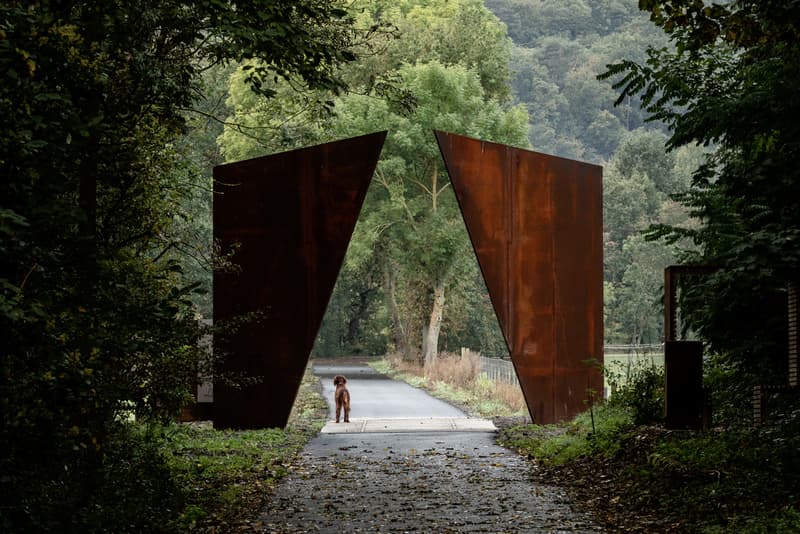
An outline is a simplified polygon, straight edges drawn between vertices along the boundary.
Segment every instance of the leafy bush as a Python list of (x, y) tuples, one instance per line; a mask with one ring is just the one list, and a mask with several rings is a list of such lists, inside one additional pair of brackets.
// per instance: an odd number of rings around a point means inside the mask
[(620, 451), (620, 434), (632, 427), (632, 418), (630, 410), (621, 406), (603, 405), (594, 408), (594, 424), (591, 413), (586, 412), (581, 414), (568, 424), (542, 426), (538, 425), (526, 425), (514, 427), (505, 430), (500, 439), (502, 444), (524, 452), (528, 455), (548, 465), (560, 465), (581, 457), (600, 454), (610, 457)]
[(175, 518), (182, 505), (181, 491), (173, 479), (163, 454), (158, 445), (160, 438), (156, 429), (133, 424), (119, 424), (109, 436), (102, 450), (84, 453), (80, 462), (62, 463), (59, 470), (48, 458), (42, 458), (41, 466), (32, 470), (27, 479), (16, 480), (17, 497), (19, 505), (3, 516), (3, 530), (10, 532), (172, 532), (175, 527)]
[(792, 506), (788, 506), (776, 512), (771, 511), (767, 512), (759, 511), (753, 516), (733, 516), (725, 526), (714, 526), (703, 529), (705, 534), (721, 534), (731, 532), (742, 534), (792, 534), (800, 531), (800, 510)]
[[(631, 368), (627, 381), (617, 386), (609, 401), (609, 405), (623, 407), (631, 410), (634, 425), (640, 425), (660, 422), (664, 420), (665, 392), (665, 378), (663, 369), (649, 363), (638, 367)], [(617, 376), (610, 376), (609, 381), (612, 385), (619, 384)]]

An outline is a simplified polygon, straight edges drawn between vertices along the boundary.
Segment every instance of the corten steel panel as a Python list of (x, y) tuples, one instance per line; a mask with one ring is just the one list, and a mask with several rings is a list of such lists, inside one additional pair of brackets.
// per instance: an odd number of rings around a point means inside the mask
[(590, 388), (599, 399), (603, 391), (603, 379), (599, 369), (586, 363), (591, 358), (603, 362), (602, 227), (602, 167), (442, 132), (435, 133), (532, 418), (542, 424), (564, 420), (586, 409)]
[(237, 390), (218, 380), (214, 386), (214, 426), (221, 428), (264, 428), (285, 426), (288, 418), (386, 135), (381, 132), (360, 137), (215, 167), (214, 235), (225, 253), (238, 245), (232, 260), (240, 268), (238, 273), (216, 272), (214, 278), (214, 317), (217, 324), (243, 314), (261, 312), (260, 319), (247, 322), (231, 336), (215, 338), (215, 352), (227, 355), (220, 370), (229, 374), (242, 373), (263, 378), (261, 382)]

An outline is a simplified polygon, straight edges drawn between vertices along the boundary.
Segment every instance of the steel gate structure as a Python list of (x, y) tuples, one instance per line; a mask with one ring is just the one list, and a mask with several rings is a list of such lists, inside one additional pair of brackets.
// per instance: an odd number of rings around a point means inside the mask
[[(241, 322), (225, 337), (215, 335), (214, 355), (223, 355), (219, 376), (214, 379), (213, 420), (217, 428), (262, 428), (285, 427), (316, 337), (387, 132), (374, 134), (215, 167), (214, 205), (213, 209), (214, 237), (224, 254), (233, 252), (231, 259), (238, 269), (214, 272), (214, 325), (232, 321)], [(239, 379), (243, 387), (232, 387), (225, 378)], [(258, 381), (251, 384), (241, 380), (246, 374)]]
[[(225, 337), (215, 336), (214, 353), (224, 355), (214, 386), (214, 425), (219, 428), (285, 427), (386, 134), (379, 133), (215, 167), (214, 237), (239, 268), (214, 273), (214, 317), (217, 324), (242, 318), (237, 330)], [(602, 169), (598, 166), (442, 132), (435, 133), (532, 418), (542, 424), (563, 420), (585, 410), (593, 395), (602, 397), (603, 376), (591, 360), (602, 363)], [(223, 377), (253, 375), (255, 382), (232, 388)]]
[(588, 403), (603, 397), (603, 380), (599, 365), (603, 363), (602, 226), (602, 169), (598, 166), (443, 132), (435, 132), (469, 234), (532, 419), (539, 424), (558, 422), (586, 410)]

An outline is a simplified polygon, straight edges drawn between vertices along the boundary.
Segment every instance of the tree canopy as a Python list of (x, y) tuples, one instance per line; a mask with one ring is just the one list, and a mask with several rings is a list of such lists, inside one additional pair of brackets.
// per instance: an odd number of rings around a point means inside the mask
[[(747, 384), (782, 382), (786, 380), (786, 289), (797, 281), (800, 229), (800, 181), (796, 164), (798, 152), (797, 98), (793, 95), (800, 73), (798, 34), (800, 30), (800, 7), (794, 2), (740, 0), (721, 4), (685, 1), (640, 1), (641, 6), (672, 40), (673, 48), (650, 47), (646, 62), (624, 61), (612, 65), (602, 77), (614, 79), (621, 92), (617, 102), (638, 94), (651, 118), (665, 122), (670, 130), (669, 147), (676, 148), (693, 142), (713, 149), (692, 178), (690, 191), (675, 197), (702, 224), (693, 226), (666, 225), (655, 228), (651, 237), (695, 244), (683, 252), (682, 261), (720, 268), (712, 277), (685, 285), (682, 305), (688, 326), (708, 341), (712, 351), (735, 369), (734, 380)], [(739, 388), (740, 395), (748, 395), (746, 388)]]
[[(393, 350), (421, 355), (430, 346), (429, 359), (436, 355), (441, 324), (448, 324), (447, 339), (453, 342), (467, 339), (467, 316), (493, 326), (495, 336), (472, 336), (472, 342), (497, 351), (499, 330), (488, 302), (477, 298), (469, 306), (480, 306), (479, 314), (445, 305), (445, 290), (456, 305), (467, 303), (470, 290), (486, 293), (432, 132), (435, 128), (521, 146), (527, 145), (528, 119), (523, 107), (509, 107), (508, 68), (511, 44), (501, 23), (476, 0), (452, 2), (421, 0), (386, 4), (379, 2), (364, 3), (359, 18), (360, 24), (395, 26), (400, 36), (342, 70), (342, 77), (350, 81), (351, 93), (335, 99), (333, 116), (322, 115), (283, 83), (276, 87), (281, 98), (269, 103), (255, 97), (245, 89), (243, 71), (232, 76), (229, 102), (234, 113), (219, 140), (225, 156), (235, 160), (268, 152), (386, 129), (390, 132), (335, 292), (316, 349), (324, 354), (366, 350)], [(397, 90), (389, 95), (375, 93), (374, 80), (389, 80)], [(405, 106), (392, 97), (398, 94), (406, 95)], [(377, 342), (375, 331), (384, 332), (383, 345)]]
[[(253, 90), (269, 97), (274, 77), (290, 77), (313, 89), (338, 92), (345, 84), (335, 73), (337, 64), (353, 60), (356, 36), (351, 17), (334, 3), (320, 0), (251, 2), (244, 4), (201, 0), (194, 2), (4, 2), (0, 8), (0, 214), (0, 327), (3, 333), (0, 367), (0, 465), (4, 498), (0, 520), (2, 530), (101, 530), (113, 517), (114, 500), (147, 499), (155, 489), (134, 488), (138, 476), (116, 487), (115, 470), (137, 458), (120, 454), (124, 420), (134, 414), (143, 421), (174, 418), (198, 377), (200, 327), (189, 297), (198, 285), (184, 275), (172, 252), (179, 247), (179, 223), (190, 216), (183, 200), (200, 184), (198, 171), (178, 139), (186, 129), (185, 113), (200, 97), (202, 72), (230, 61), (258, 60), (246, 74)], [(128, 509), (127, 527), (150, 531), (168, 520)]]

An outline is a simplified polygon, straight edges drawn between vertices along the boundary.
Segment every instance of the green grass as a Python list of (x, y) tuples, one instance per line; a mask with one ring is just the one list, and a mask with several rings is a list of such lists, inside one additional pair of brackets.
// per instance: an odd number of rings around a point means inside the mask
[(393, 368), (389, 361), (384, 359), (368, 362), (373, 369), (394, 379), (403, 381), (414, 387), (424, 389), (435, 397), (468, 409), (470, 413), (483, 417), (504, 416), (521, 416), (527, 414), (525, 410), (516, 410), (494, 397), (494, 382), (483, 374), (468, 387), (459, 387), (440, 380), (429, 380), (421, 376), (407, 372), (403, 372)]
[(605, 405), (594, 408), (594, 427), (591, 412), (584, 412), (569, 423), (550, 425), (520, 425), (505, 430), (498, 439), (502, 445), (516, 450), (547, 465), (561, 465), (576, 459), (596, 454), (611, 456), (619, 451), (620, 446), (618, 437), (620, 433), (632, 427), (632, 418), (629, 410), (619, 407)]
[(257, 518), (269, 488), (289, 473), (291, 462), (308, 441), (321, 430), (327, 416), (327, 406), (320, 394), (318, 380), (307, 371), (286, 429), (241, 430), (214, 430), (210, 423), (190, 424), (175, 424), (165, 428), (163, 450), (169, 468), (183, 493), (185, 504), (178, 520), (179, 530), (186, 531), (214, 529), (216, 525), (225, 532)]

